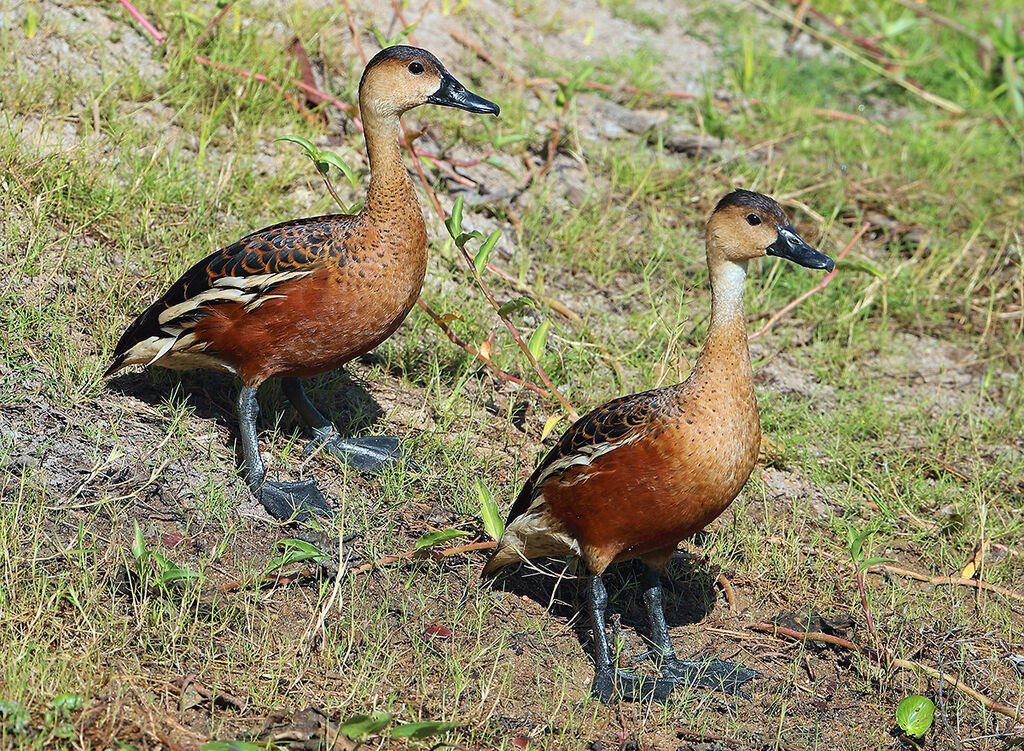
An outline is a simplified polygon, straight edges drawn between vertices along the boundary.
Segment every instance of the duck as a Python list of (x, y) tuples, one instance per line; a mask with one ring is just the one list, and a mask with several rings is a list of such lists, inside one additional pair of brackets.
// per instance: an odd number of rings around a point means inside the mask
[[(662, 575), (678, 544), (708, 526), (737, 497), (755, 466), (762, 438), (745, 325), (743, 290), (749, 260), (772, 255), (811, 269), (833, 270), (834, 261), (802, 239), (776, 201), (758, 192), (736, 189), (721, 198), (705, 224), (705, 242), (712, 297), (710, 323), (701, 352), (688, 378), (674, 385), (616, 398), (587, 413), (564, 433), (533, 471), (513, 504), (503, 532), (481, 574), (493, 578), (504, 566), (542, 556), (576, 556), (586, 569), (582, 581), (593, 637), (595, 674), (590, 691), (605, 703), (615, 700), (664, 702), (679, 685), (707, 687), (743, 695), (741, 687), (757, 673), (726, 661), (688, 661), (677, 658), (669, 633), (662, 604)], [(640, 657), (657, 665), (657, 679), (616, 669), (606, 633), (607, 592), (601, 577), (610, 564), (639, 558), (644, 565), (642, 598), (650, 630), (651, 650)]]
[(374, 472), (401, 459), (398, 440), (391, 436), (346, 437), (308, 400), (301, 379), (336, 369), (377, 347), (394, 333), (415, 304), (423, 285), (427, 259), (427, 235), (422, 213), (399, 147), (400, 117), (409, 110), (427, 103), (498, 116), (500, 106), (466, 89), (428, 50), (397, 44), (379, 51), (366, 65), (357, 91), (370, 173), (364, 206), (357, 214), (335, 214), (290, 220), (254, 232), (196, 262), (133, 322), (119, 339), (105, 378), (133, 365), (155, 365), (178, 370), (204, 368), (233, 374), (242, 381), (237, 403), (244, 478), (251, 492), (274, 518), (303, 521), (312, 513), (327, 518), (334, 513), (314, 480), (287, 482), (270, 480), (259, 449), (257, 388), (270, 378), (281, 378), (282, 392), (314, 435), (306, 451), (320, 449), (360, 471)]

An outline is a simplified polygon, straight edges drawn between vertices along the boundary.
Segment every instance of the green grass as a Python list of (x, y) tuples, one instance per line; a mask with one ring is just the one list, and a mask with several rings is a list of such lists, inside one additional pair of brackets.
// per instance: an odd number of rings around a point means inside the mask
[[(706, 557), (674, 566), (669, 611), (687, 616), (672, 629), (681, 653), (730, 653), (768, 673), (753, 702), (725, 710), (718, 694), (683, 691), (666, 707), (603, 708), (585, 695), (592, 668), (573, 630), (572, 582), (532, 599), (479, 585), (479, 554), (400, 562), (336, 582), (322, 572), (285, 587), (230, 586), (263, 576), (277, 539), (295, 534), (253, 519), (235, 468), (234, 382), (219, 376), (159, 371), (107, 385), (99, 376), (128, 320), (198, 258), (251, 230), (290, 217), (334, 210), (298, 149), (273, 137), (319, 134), (267, 85), (193, 63), (195, 53), (283, 81), (292, 73), (276, 28), (292, 29), (327, 70), (330, 89), (351, 102), (359, 70), (342, 11), (238, 6), (197, 46), (211, 10), (184, 3), (141, 3), (141, 10), (178, 44), (153, 55), (140, 38), (130, 52), (162, 67), (155, 78), (121, 56), (136, 33), (116, 2), (94, 10), (112, 19), (81, 37), (67, 14), (43, 3), (38, 34), (62, 35), (110, 61), (102, 78), (87, 64), (54, 72), (37, 66), (17, 25), (0, 32), (0, 52), (15, 62), (0, 80), (6, 119), (0, 126), (0, 421), (0, 696), (30, 711), (28, 729), (0, 716), (0, 744), (26, 748), (52, 747), (66, 729), (50, 705), (63, 692), (84, 696), (84, 708), (70, 713), (71, 734), (82, 748), (173, 741), (184, 747), (248, 732), (274, 710), (322, 707), (334, 720), (376, 711), (461, 724), (449, 740), (469, 748), (508, 748), (521, 735), (535, 748), (586, 748), (591, 741), (677, 747), (676, 727), (776, 748), (883, 748), (898, 699), (915, 691), (935, 696), (936, 682), (898, 670), (884, 675), (860, 658), (751, 636), (743, 624), (810, 609), (855, 618), (854, 641), (870, 643), (846, 549), (847, 530), (873, 529), (868, 551), (930, 576), (956, 574), (984, 538), (1019, 548), (1024, 469), (1022, 404), (1021, 121), (996, 70), (986, 73), (965, 36), (864, 0), (820, 5), (859, 34), (889, 33), (880, 43), (924, 87), (971, 110), (956, 119), (836, 53), (802, 57), (778, 53), (786, 30), (748, 6), (698, 5), (689, 18), (721, 60), (706, 86), (735, 96), (730, 106), (665, 97), (673, 61), (648, 53), (597, 49), (584, 60), (553, 57), (523, 38), (505, 64), (523, 76), (575, 76), (654, 93), (594, 92), (627, 106), (668, 111), (667, 125), (724, 138), (723, 151), (705, 158), (680, 157), (644, 136), (599, 144), (579, 139), (574, 129), (585, 103), (569, 104), (556, 164), (518, 196), (467, 209), (467, 223), (506, 233), (496, 261), (530, 289), (580, 315), (574, 323), (543, 302), (512, 317), (527, 336), (546, 318), (553, 323), (541, 364), (581, 411), (612, 397), (686, 376), (706, 332), (709, 295), (699, 229), (718, 197), (736, 185), (779, 196), (805, 237), (835, 256), (865, 217), (874, 224), (834, 279), (753, 345), (764, 432), (786, 450), (765, 467), (696, 549)], [(342, 515), (319, 539), (325, 548), (348, 534), (352, 566), (406, 552), (425, 531), (453, 526), (484, 538), (474, 480), (483, 477), (504, 511), (541, 450), (541, 426), (560, 407), (495, 378), (415, 311), (394, 338), (343, 376), (316, 378), (312, 398), (362, 432), (388, 429), (407, 437), (421, 473), (404, 468), (369, 481), (301, 451), (307, 438), (272, 386), (262, 393), (261, 445), (279, 475), (315, 477)], [(1024, 641), (1020, 606), (991, 593), (870, 574), (867, 587), (878, 629), (896, 654), (963, 675), (968, 683), (1010, 705), (1024, 688), (1004, 658)], [(445, 62), (458, 78), (502, 105), (502, 119), (485, 123), (458, 112), (427, 110), (412, 115), (457, 159), (475, 158), (494, 145), (493, 165), (461, 169), (491, 189), (509, 188), (543, 159), (560, 107), (553, 86), (518, 87), (467, 53)], [(496, 321), (425, 200), (432, 245), (425, 298), (469, 344), (479, 345)], [(752, 265), (746, 298), (752, 328), (818, 280), (797, 267), (766, 261)], [(163, 588), (126, 573), (136, 521), (150, 547), (207, 578)], [(639, 651), (637, 584), (624, 574), (609, 581), (624, 656)], [(983, 717), (977, 702), (946, 691), (946, 713), (961, 739), (1009, 731), (1006, 721)], [(614, 1), (607, 8), (642, 34), (675, 29), (671, 5), (642, 11)], [(519, 21), (549, 34), (568, 23), (539, 1), (512, 8)], [(317, 144), (337, 151), (366, 178), (358, 133), (339, 130)], [(519, 377), (537, 378), (500, 327), (493, 359)], [(984, 35), (1012, 2), (958, 10), (957, 18)], [(1014, 556), (985, 569), (985, 582), (1019, 589), (1024, 561)], [(173, 687), (194, 674), (197, 685), (241, 699), (242, 710)], [(470, 2), (457, 17), (481, 39), (497, 22)], [(720, 570), (733, 582), (742, 611), (730, 616), (713, 582)], [(450, 183), (427, 169), (444, 206), (452, 205)], [(488, 275), (500, 301), (524, 291)], [(25, 121), (44, 124), (44, 143), (31, 140)], [(955, 747), (945, 729), (933, 731), (935, 748)], [(350, 397), (353, 378), (379, 401)], [(856, 114), (864, 121), (833, 119), (827, 109)], [(429, 636), (436, 625), (453, 631), (447, 640)], [(361, 194), (338, 183), (344, 200)]]

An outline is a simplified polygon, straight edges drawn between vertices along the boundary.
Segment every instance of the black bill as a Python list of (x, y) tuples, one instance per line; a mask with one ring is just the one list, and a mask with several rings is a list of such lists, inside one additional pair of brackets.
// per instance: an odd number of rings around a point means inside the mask
[(807, 268), (824, 269), (830, 272), (834, 269), (834, 261), (828, 256), (817, 250), (805, 242), (791, 225), (779, 226), (777, 240), (767, 248), (767, 255), (775, 256), (789, 260)]
[(446, 72), (441, 72), (441, 85), (437, 92), (430, 96), (427, 101), (435, 104), (463, 109), (474, 113), (499, 115), (500, 109), (498, 105), (471, 92), (452, 76)]

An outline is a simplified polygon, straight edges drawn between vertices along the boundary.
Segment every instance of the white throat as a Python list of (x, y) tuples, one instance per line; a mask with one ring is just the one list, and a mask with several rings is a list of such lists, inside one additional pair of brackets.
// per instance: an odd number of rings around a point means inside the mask
[(746, 274), (746, 262), (725, 261), (710, 270), (712, 293), (712, 316), (711, 325), (728, 321), (743, 316), (743, 291)]

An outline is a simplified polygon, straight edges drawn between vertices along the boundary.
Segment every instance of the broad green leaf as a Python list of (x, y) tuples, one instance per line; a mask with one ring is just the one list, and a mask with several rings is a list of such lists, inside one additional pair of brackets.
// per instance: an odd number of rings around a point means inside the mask
[(535, 359), (539, 360), (543, 353), (549, 329), (551, 325), (550, 320), (544, 320), (532, 334), (528, 343), (528, 349)]
[(134, 531), (134, 538), (131, 547), (131, 551), (135, 559), (140, 563), (144, 564), (147, 558), (147, 551), (142, 531), (137, 522), (135, 522)]
[(462, 249), (469, 240), (482, 238), (483, 236), (481, 232), (474, 230), (470, 232), (461, 232), (455, 239), (455, 244)]
[(418, 551), (427, 548), (432, 547), (452, 539), (456, 537), (468, 535), (469, 533), (465, 531), (456, 529), (445, 529), (428, 533), (421, 536), (414, 545), (414, 549)]
[(71, 693), (62, 693), (54, 698), (51, 705), (54, 709), (63, 714), (74, 711), (76, 711), (82, 707), (84, 703), (84, 698), (79, 695)]
[(475, 484), (481, 506), (481, 515), (485, 529), (490, 536), (496, 540), (500, 539), (504, 531), (504, 524), (491, 494), (489, 490), (479, 477), (475, 479)]
[(460, 195), (456, 199), (453, 205), (449, 218), (445, 221), (445, 225), (453, 239), (458, 238), (462, 233), (462, 217), (464, 201), (464, 196)]
[[(319, 151), (319, 161), (335, 167), (340, 171), (353, 186), (357, 183), (357, 179), (352, 169), (337, 155), (329, 151)], [(323, 171), (326, 175), (326, 170)]]
[(320, 158), (320, 151), (310, 140), (298, 135), (285, 135), (275, 139), (275, 142), (280, 141), (292, 142), (301, 146), (304, 150), (307, 156), (315, 162)]
[(372, 715), (355, 715), (344, 722), (341, 726), (341, 733), (350, 739), (357, 740), (378, 732), (387, 727), (393, 721), (393, 715), (385, 712), (379, 712)]
[(903, 699), (899, 704), (896, 711), (897, 723), (907, 734), (916, 737), (921, 737), (932, 725), (935, 707), (933, 702), (926, 697), (918, 695), (911, 695)]
[(289, 538), (278, 542), (275, 546), (282, 550), (284, 554), (269, 562), (265, 570), (267, 573), (287, 564), (311, 560), (322, 560), (330, 556), (304, 540)]
[(423, 721), (403, 724), (393, 729), (390, 734), (393, 738), (409, 738), (415, 740), (419, 740), (449, 732), (453, 729), (459, 727), (459, 723), (431, 721)]
[(875, 557), (861, 562), (858, 566), (858, 571), (865, 571), (872, 566), (883, 563), (894, 562), (895, 559), (880, 557)]
[(502, 234), (499, 230), (495, 230), (489, 235), (475, 255), (473, 259), (474, 267), (478, 275), (483, 273), (488, 261), (489, 256)]
[(536, 303), (532, 298), (525, 296), (520, 296), (505, 303), (499, 307), (498, 312), (499, 316), (506, 316), (524, 306), (536, 307)]
[(858, 534), (851, 529), (847, 530), (848, 542), (848, 549), (854, 561), (859, 561), (862, 556), (862, 552), (863, 544), (874, 531), (873, 529), (868, 529)]
[(201, 751), (266, 751), (266, 746), (237, 740), (227, 740), (223, 741), (212, 741), (205, 744), (201, 747)]

